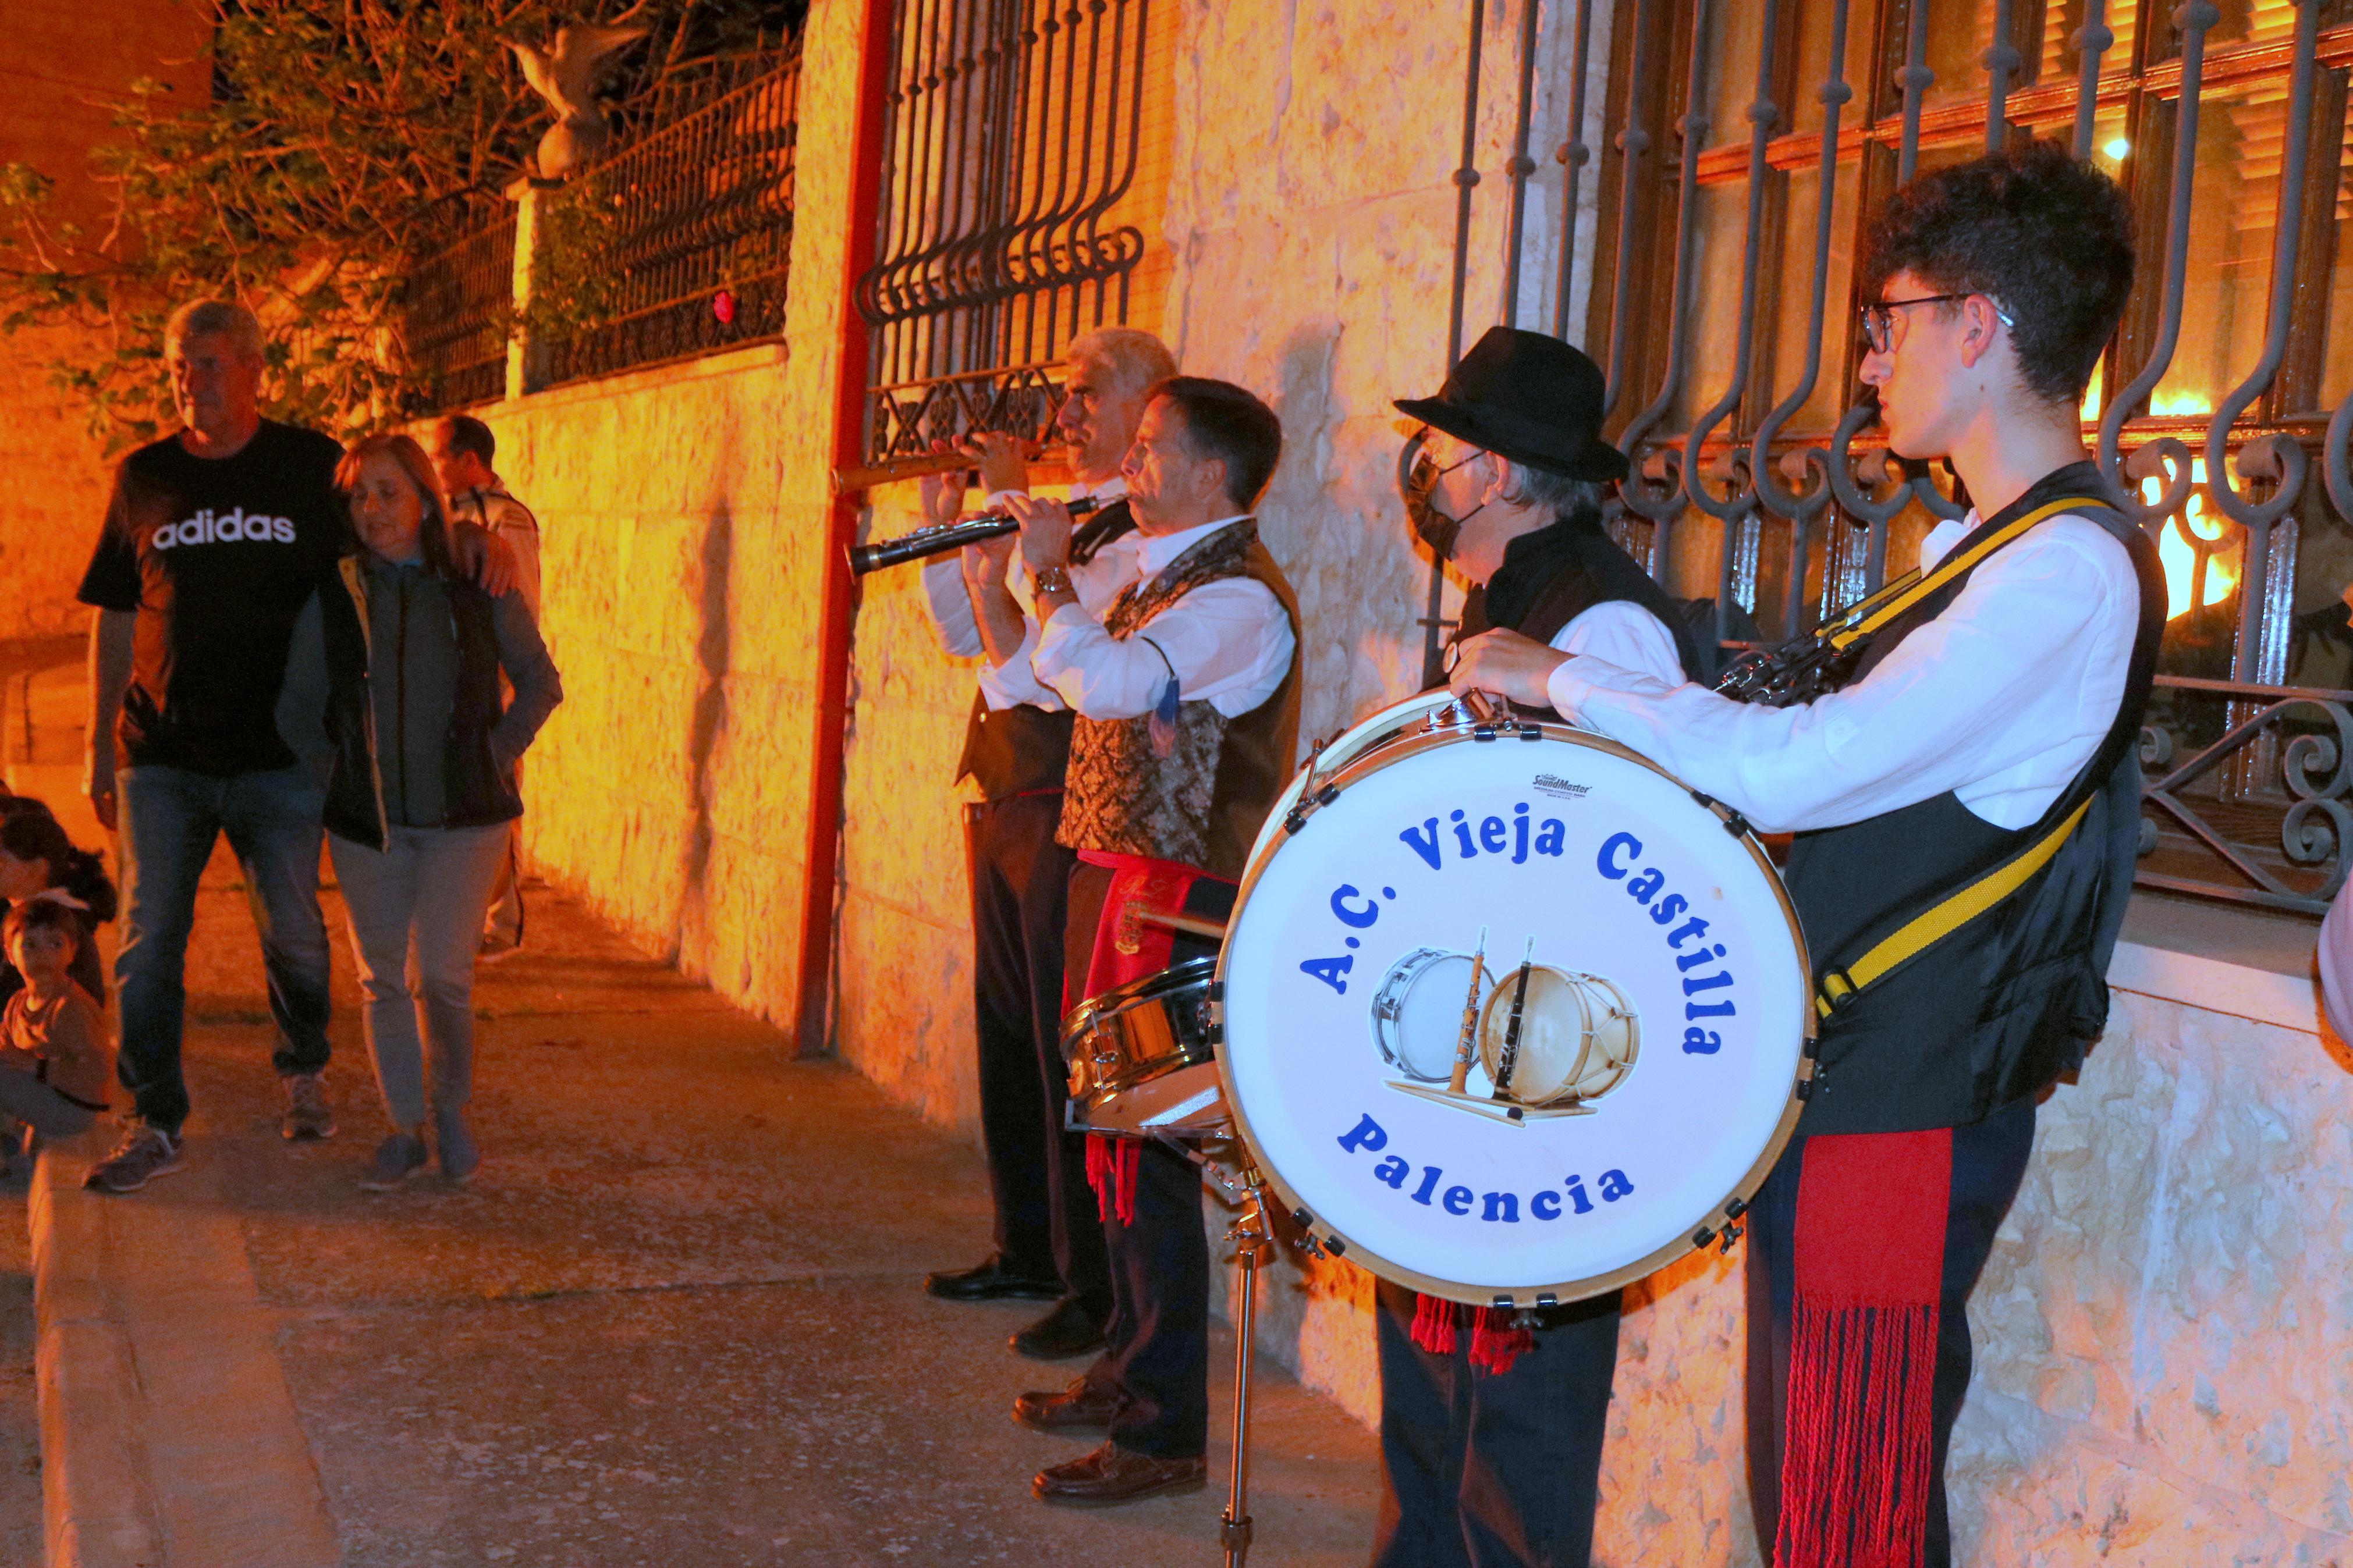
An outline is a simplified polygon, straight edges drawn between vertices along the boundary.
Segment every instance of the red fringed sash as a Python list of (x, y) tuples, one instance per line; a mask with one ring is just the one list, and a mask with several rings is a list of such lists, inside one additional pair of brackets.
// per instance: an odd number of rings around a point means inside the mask
[(1498, 1375), (1507, 1373), (1518, 1357), (1535, 1347), (1533, 1331), (1516, 1325), (1517, 1310), (1472, 1307), (1425, 1294), (1418, 1294), (1416, 1315), (1410, 1336), (1417, 1346), (1433, 1354), (1451, 1355), (1456, 1350), (1458, 1328), (1464, 1314), (1472, 1315), (1470, 1359), (1472, 1369)]
[(1942, 1130), (1915, 1133), (1815, 1136), (1804, 1147), (1794, 1239), (1794, 1299), (1776, 1568), (1916, 1568), (1923, 1552), (1932, 1447), (1932, 1399), (1951, 1174), (1951, 1132)]
[[(1204, 873), (1171, 861), (1084, 849), (1078, 854), (1082, 862), (1110, 869), (1114, 875), (1103, 904), (1082, 996), (1094, 996), (1169, 967), (1175, 934), (1170, 928), (1135, 919), (1137, 909), (1166, 913), (1181, 912), (1193, 884)], [(1093, 1135), (1087, 1140), (1087, 1177), (1104, 1212), (1115, 1215), (1122, 1224), (1132, 1224), (1142, 1141)]]

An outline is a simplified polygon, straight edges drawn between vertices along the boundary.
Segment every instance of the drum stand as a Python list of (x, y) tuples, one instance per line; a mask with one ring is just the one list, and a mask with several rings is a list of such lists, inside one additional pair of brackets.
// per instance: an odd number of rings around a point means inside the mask
[(1242, 1210), (1226, 1235), (1237, 1244), (1240, 1289), (1235, 1325), (1237, 1338), (1230, 1489), (1229, 1503), (1221, 1517), (1219, 1535), (1226, 1568), (1243, 1568), (1252, 1533), (1252, 1521), (1247, 1510), (1247, 1458), (1250, 1420), (1250, 1391), (1257, 1271), (1269, 1235), (1259, 1173), (1246, 1163), (1241, 1173), (1245, 1193)]

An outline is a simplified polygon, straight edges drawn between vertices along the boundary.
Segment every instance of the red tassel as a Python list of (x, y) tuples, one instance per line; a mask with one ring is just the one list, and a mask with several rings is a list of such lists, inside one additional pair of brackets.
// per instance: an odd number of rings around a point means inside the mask
[(1499, 1376), (1508, 1373), (1518, 1357), (1535, 1347), (1532, 1331), (1516, 1325), (1517, 1310), (1489, 1307), (1479, 1310), (1471, 1344), (1470, 1359), (1472, 1368)]
[(1134, 1224), (1134, 1196), (1140, 1171), (1141, 1142), (1091, 1134), (1087, 1140), (1087, 1178), (1097, 1198), (1100, 1212), (1113, 1215), (1123, 1225)]
[(1804, 1146), (1796, 1227), (1792, 1328), (1775, 1568), (1917, 1568), (1924, 1548), (1933, 1443), (1933, 1394), (1951, 1168), (1949, 1131), (1921, 1133), (1817, 1136)]
[(1451, 1355), (1456, 1348), (1456, 1304), (1450, 1300), (1426, 1294), (1418, 1294), (1418, 1306), (1410, 1338), (1417, 1346), (1431, 1354)]
[(1458, 1328), (1464, 1314), (1471, 1315), (1470, 1363), (1474, 1370), (1494, 1375), (1507, 1373), (1519, 1356), (1535, 1348), (1533, 1331), (1516, 1325), (1517, 1312), (1514, 1309), (1469, 1308), (1441, 1298), (1419, 1293), (1410, 1339), (1419, 1348), (1432, 1354), (1451, 1355), (1458, 1349)]
[(1793, 1317), (1789, 1401), (1786, 1425), (1781, 1510), (1774, 1561), (1778, 1568), (1915, 1568), (1922, 1561), (1931, 1461), (1933, 1384), (1939, 1317), (1938, 1306), (1820, 1308), (1799, 1299)]

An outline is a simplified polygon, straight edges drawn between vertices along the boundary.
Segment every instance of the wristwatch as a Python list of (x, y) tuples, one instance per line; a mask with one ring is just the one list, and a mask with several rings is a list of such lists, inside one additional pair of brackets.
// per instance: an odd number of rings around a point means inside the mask
[(1032, 573), (1033, 594), (1040, 596), (1050, 594), (1075, 594), (1067, 567), (1056, 565), (1039, 568)]

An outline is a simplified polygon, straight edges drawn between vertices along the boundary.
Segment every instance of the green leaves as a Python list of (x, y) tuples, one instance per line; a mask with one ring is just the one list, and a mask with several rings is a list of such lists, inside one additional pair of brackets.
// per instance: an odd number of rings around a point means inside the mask
[[(212, 96), (199, 103), (155, 80), (139, 80), (114, 110), (115, 139), (91, 153), (90, 170), (113, 197), (106, 220), (75, 227), (52, 211), (53, 177), (23, 164), (0, 165), (0, 331), (70, 322), (99, 330), (103, 353), (52, 365), (52, 382), (87, 408), (92, 427), (116, 447), (152, 437), (170, 416), (158, 360), (160, 328), (171, 310), (187, 298), (232, 294), (255, 307), (274, 342), (265, 395), (271, 412), (348, 435), (416, 412), (425, 392), (408, 353), (400, 283), (407, 268), (495, 216), (550, 117), (524, 84), (504, 38), (544, 39), (562, 22), (607, 15), (618, 6), (575, 0), (240, 0), (217, 9)], [(741, 47), (782, 13), (763, 0), (658, 0), (646, 16), (659, 29), (615, 74), (607, 95), (617, 110), (649, 99), (666, 79), (719, 50)]]

